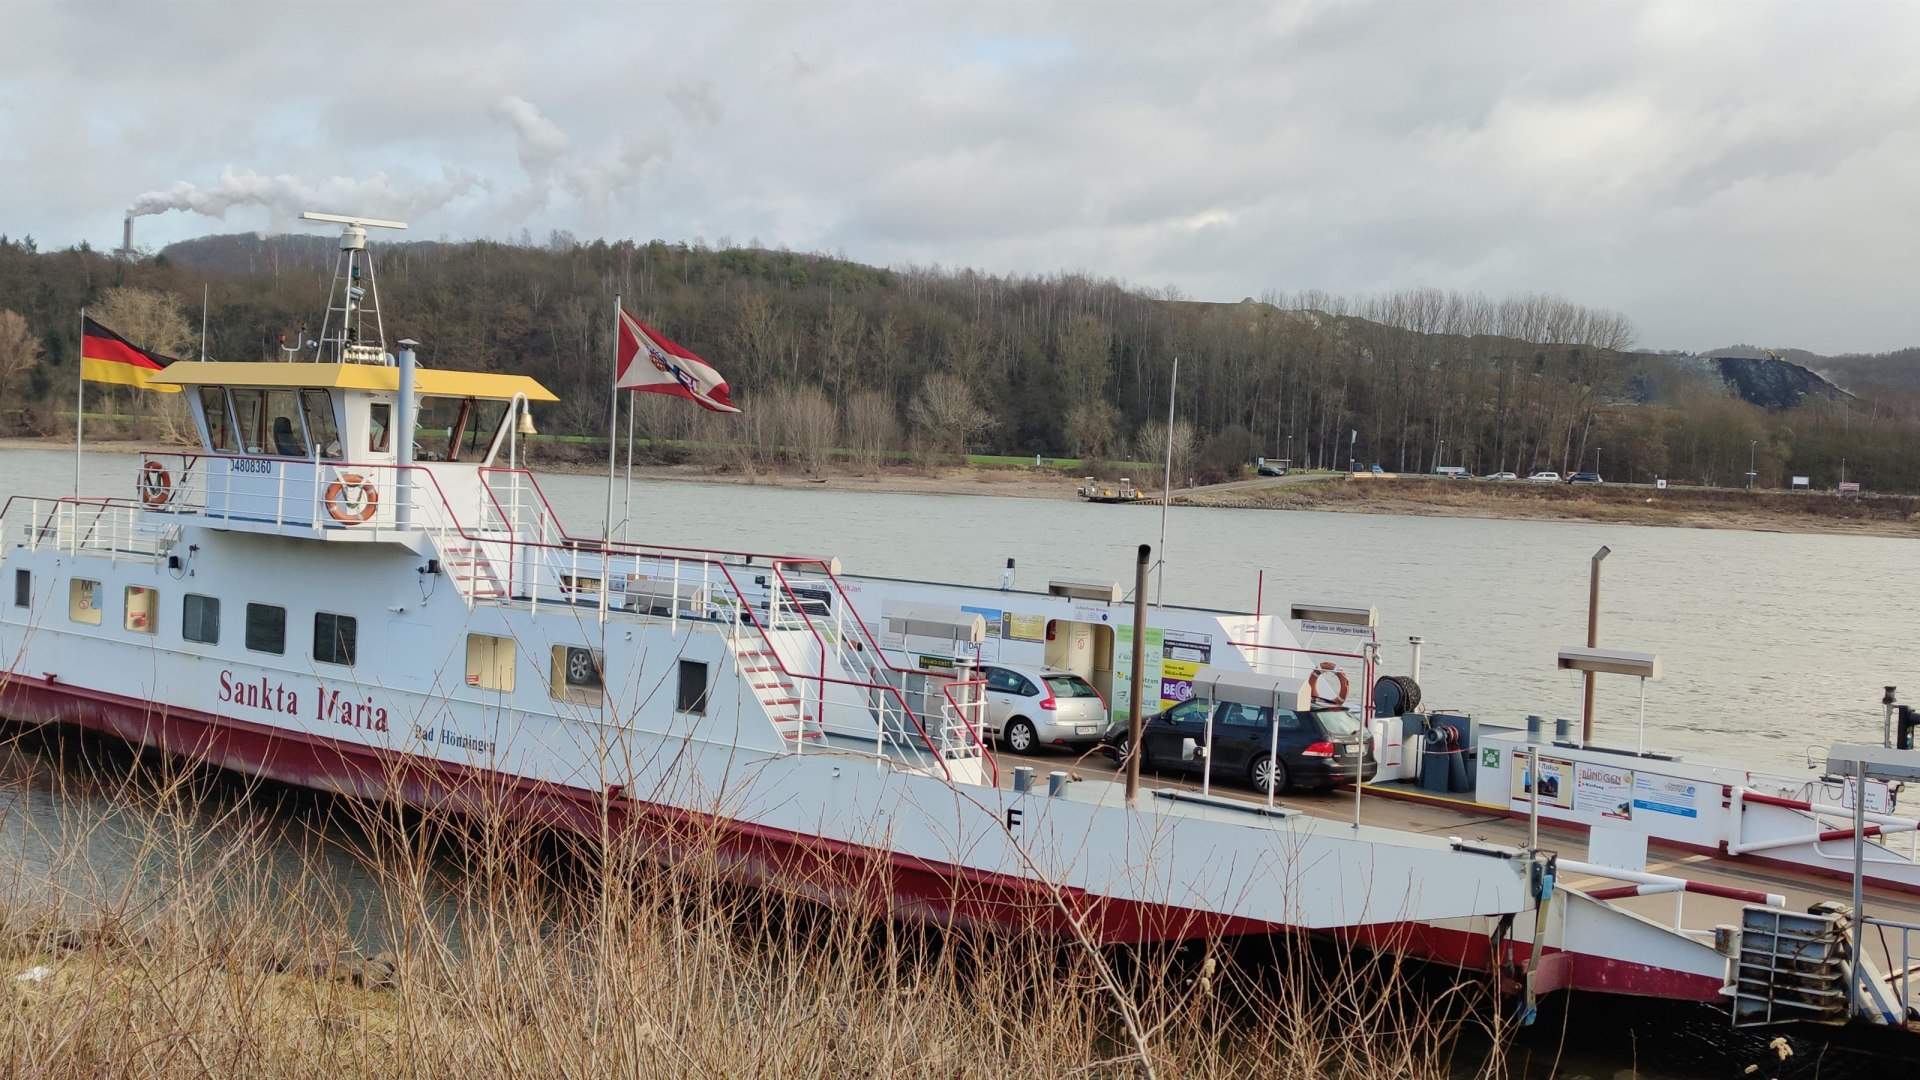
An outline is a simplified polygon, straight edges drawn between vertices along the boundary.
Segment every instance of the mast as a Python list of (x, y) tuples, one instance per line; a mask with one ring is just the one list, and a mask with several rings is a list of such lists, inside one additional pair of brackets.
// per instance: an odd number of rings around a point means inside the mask
[[(362, 217), (309, 212), (302, 212), (301, 219), (343, 224), (338, 257), (317, 346), (317, 362), (392, 364), (385, 351), (384, 326), (380, 310), (373, 261), (367, 253), (367, 227), (406, 230), (407, 223)], [(367, 322), (370, 314), (372, 325), (369, 339)]]

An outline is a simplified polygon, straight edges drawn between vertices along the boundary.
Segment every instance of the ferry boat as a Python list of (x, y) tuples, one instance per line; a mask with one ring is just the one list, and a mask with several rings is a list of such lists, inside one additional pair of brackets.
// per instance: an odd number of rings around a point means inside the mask
[[(1373, 643), (1342, 654), (1306, 648), (1280, 616), (1155, 606), (1139, 627), (1117, 584), (1051, 581), (1043, 592), (847, 575), (832, 557), (681, 548), (572, 533), (517, 454), (532, 408), (557, 398), (530, 377), (421, 366), (410, 340), (388, 347), (362, 218), (343, 223), (339, 271), (313, 356), (293, 362), (177, 362), (151, 378), (185, 391), (200, 447), (143, 455), (130, 498), (12, 497), (0, 513), (1, 572), (14, 591), (0, 615), (0, 714), (17, 721), (73, 724), (251, 776), (455, 813), (495, 811), (599, 836), (605, 826), (673, 851), (692, 831), (711, 839), (743, 881), (948, 924), (1037, 929), (1109, 944), (1308, 930), (1501, 974), (1521, 992), (1576, 988), (1720, 1001), (1734, 960), (1726, 945), (1555, 883), (1555, 856), (1538, 848), (1337, 819), (1281, 802), (1162, 785), (1136, 792), (1118, 778), (1005, 768), (981, 737), (982, 664), (1046, 665), (1082, 675), (1122, 718), (1136, 673), (1150, 714), (1194, 688), (1308, 711), (1332, 679), (1373, 685)], [(1731, 889), (1732, 897), (1774, 911), (1779, 895)]]

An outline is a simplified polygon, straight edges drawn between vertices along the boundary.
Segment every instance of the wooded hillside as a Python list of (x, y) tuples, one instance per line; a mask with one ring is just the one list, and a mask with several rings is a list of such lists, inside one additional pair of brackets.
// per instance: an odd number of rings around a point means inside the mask
[[(611, 298), (718, 366), (746, 414), (714, 417), (682, 403), (641, 394), (644, 434), (821, 463), (835, 447), (871, 456), (906, 450), (1158, 460), (1164, 446), (1169, 372), (1180, 357), (1175, 438), (1188, 471), (1221, 476), (1256, 453), (1341, 469), (1353, 458), (1399, 472), (1462, 464), (1474, 471), (1599, 468), (1610, 478), (1744, 485), (1750, 454), (1766, 486), (1800, 472), (1829, 487), (1844, 457), (1848, 476), (1879, 490), (1920, 490), (1914, 400), (1894, 392), (1770, 413), (1729, 397), (1723, 384), (1661, 357), (1628, 352), (1635, 333), (1627, 318), (1548, 296), (1488, 297), (1420, 290), (1355, 300), (1313, 293), (1215, 305), (1081, 275), (1009, 279), (940, 268), (881, 269), (812, 254), (660, 243), (580, 243), (558, 234), (546, 244), (408, 242), (378, 249), (387, 338), (420, 340), (423, 363), (535, 374), (564, 400), (539, 416), (542, 432), (600, 434), (606, 427)], [(16, 427), (54, 431), (70, 402), (81, 306), (144, 312), (140, 297), (159, 292), (173, 317), (114, 328), (150, 347), (197, 355), (200, 290), (208, 286), (207, 351), (212, 359), (276, 359), (279, 336), (316, 332), (335, 253), (331, 236), (205, 237), (130, 261), (83, 250), (37, 253), (28, 242), (0, 240), (0, 307), (26, 317), (13, 351), (0, 339), (0, 394)]]

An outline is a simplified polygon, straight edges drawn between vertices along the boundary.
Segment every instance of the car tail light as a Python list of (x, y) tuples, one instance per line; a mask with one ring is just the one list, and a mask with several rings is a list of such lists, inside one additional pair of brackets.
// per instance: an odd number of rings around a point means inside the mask
[(1329, 741), (1319, 741), (1311, 744), (1301, 751), (1302, 756), (1309, 757), (1331, 758), (1335, 756), (1335, 746)]
[(1039, 702), (1038, 707), (1040, 710), (1052, 711), (1057, 708), (1057, 702), (1051, 687), (1046, 687), (1046, 696)]

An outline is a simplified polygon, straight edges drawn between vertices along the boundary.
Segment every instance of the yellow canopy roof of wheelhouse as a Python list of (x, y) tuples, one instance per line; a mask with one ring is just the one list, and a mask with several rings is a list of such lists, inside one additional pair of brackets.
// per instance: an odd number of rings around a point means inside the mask
[[(320, 388), (396, 392), (399, 384), (399, 368), (385, 365), (264, 362), (216, 362), (178, 361), (151, 376), (148, 382), (184, 386), (216, 386), (278, 388)], [(419, 395), (505, 400), (524, 393), (529, 402), (552, 402), (560, 400), (535, 379), (520, 375), (418, 368), (415, 373), (415, 389)]]

